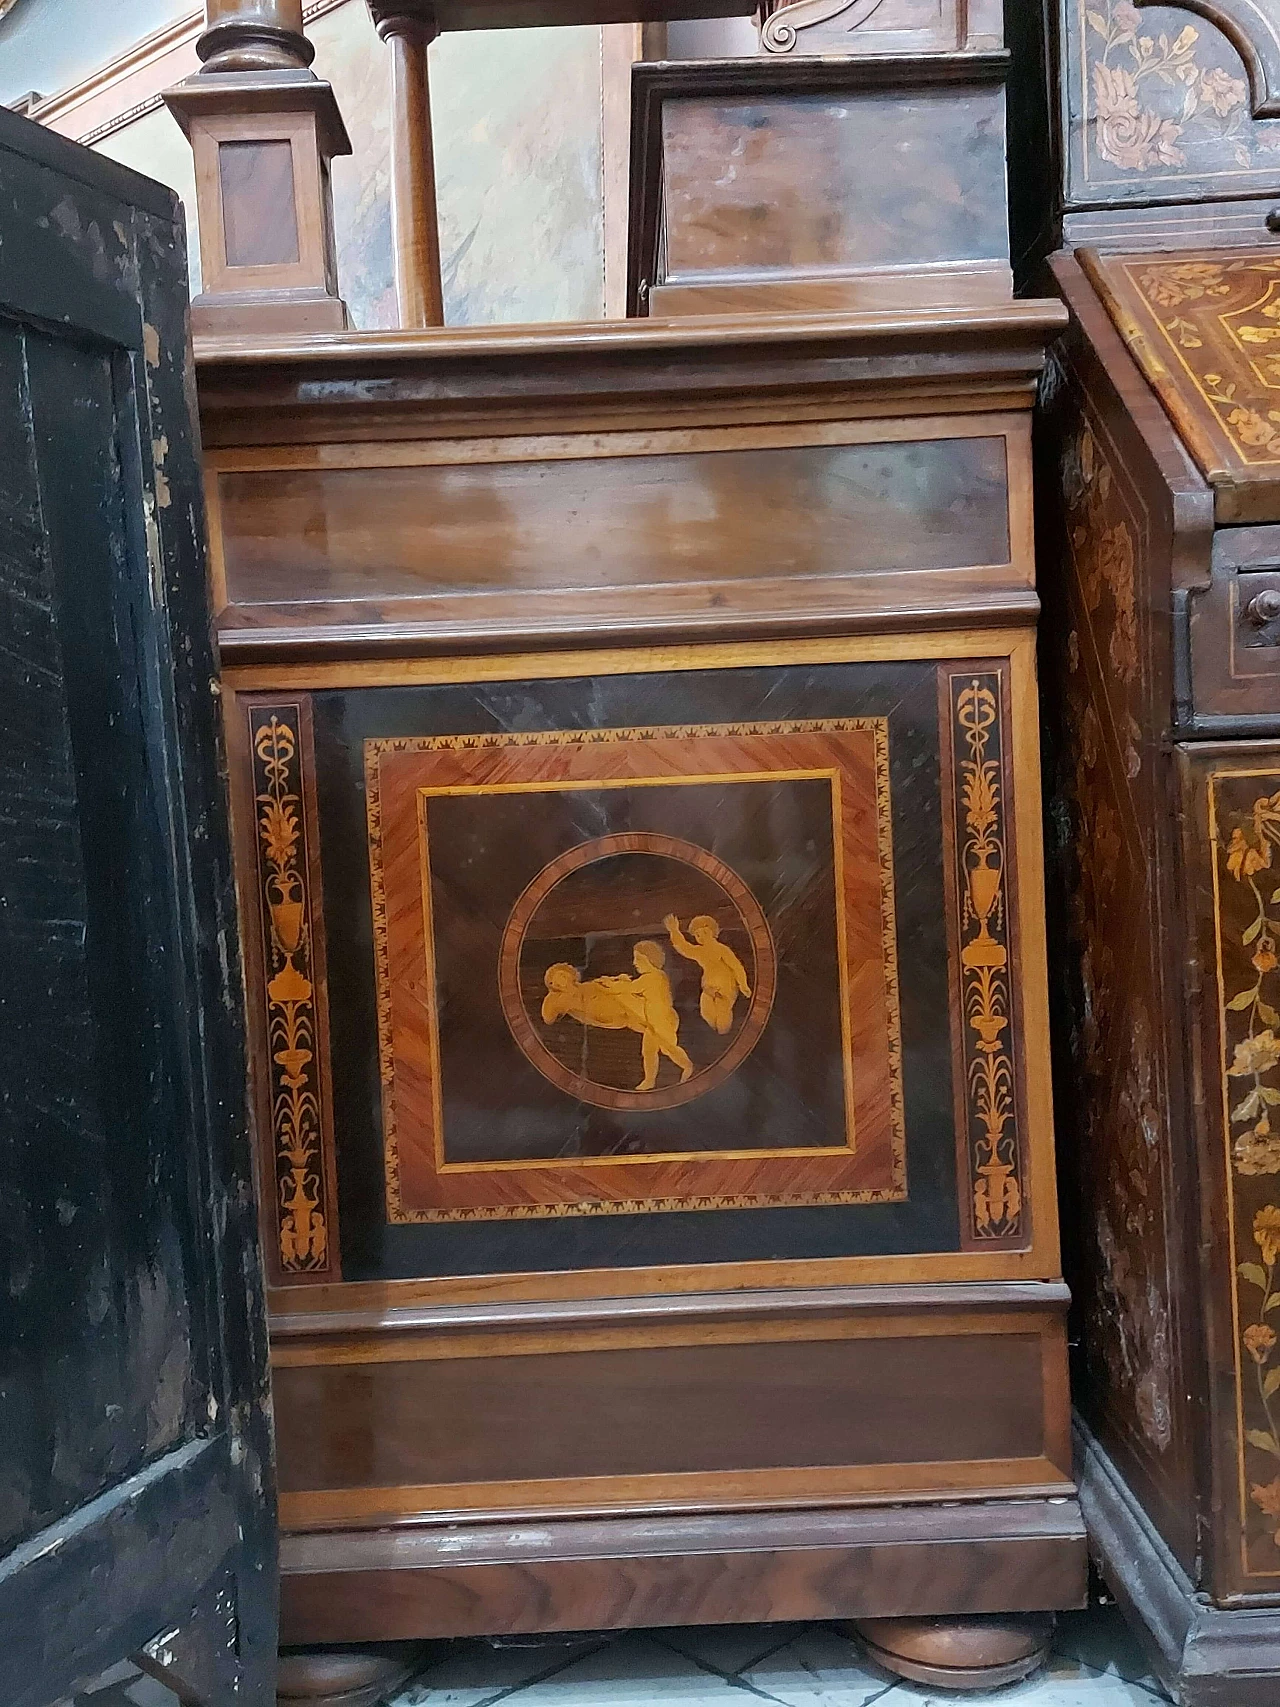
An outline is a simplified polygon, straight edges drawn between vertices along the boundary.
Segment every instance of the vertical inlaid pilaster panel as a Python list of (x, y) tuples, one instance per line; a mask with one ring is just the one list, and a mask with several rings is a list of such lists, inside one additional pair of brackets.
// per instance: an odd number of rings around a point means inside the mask
[(268, 1258), (280, 1281), (338, 1278), (337, 1212), (325, 992), (324, 944), (309, 702), (303, 697), (280, 703), (252, 704), (248, 709), (256, 861), (257, 989), (251, 992), (256, 1047), (260, 1140), (266, 1148), (264, 1182), (275, 1187)]

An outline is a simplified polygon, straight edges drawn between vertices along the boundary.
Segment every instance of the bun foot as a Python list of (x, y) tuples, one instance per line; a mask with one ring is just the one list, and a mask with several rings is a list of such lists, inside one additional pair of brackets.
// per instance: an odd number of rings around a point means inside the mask
[(1052, 1614), (879, 1618), (852, 1621), (847, 1627), (863, 1643), (871, 1658), (884, 1669), (915, 1682), (959, 1691), (993, 1689), (1022, 1680), (1041, 1666), (1047, 1658), (1054, 1621)]
[(426, 1661), (430, 1649), (418, 1644), (401, 1643), (357, 1648), (310, 1648), (281, 1651), (277, 1679), (277, 1707), (377, 1707), (409, 1680)]

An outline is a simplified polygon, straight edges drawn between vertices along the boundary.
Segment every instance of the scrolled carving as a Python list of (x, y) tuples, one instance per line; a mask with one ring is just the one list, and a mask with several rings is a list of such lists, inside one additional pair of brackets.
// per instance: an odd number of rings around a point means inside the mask
[(761, 31), (761, 40), (766, 49), (775, 53), (789, 53), (795, 48), (801, 32), (816, 25), (842, 20), (844, 32), (851, 32), (862, 24), (880, 8), (884, 0), (793, 0), (771, 12), (764, 22)]

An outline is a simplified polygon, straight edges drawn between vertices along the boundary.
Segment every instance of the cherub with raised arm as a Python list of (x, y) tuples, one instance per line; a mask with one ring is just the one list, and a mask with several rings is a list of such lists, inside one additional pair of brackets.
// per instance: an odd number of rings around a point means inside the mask
[(663, 920), (673, 947), (681, 955), (699, 965), (702, 973), (700, 1012), (705, 1023), (719, 1034), (726, 1034), (731, 1027), (738, 993), (749, 998), (752, 993), (743, 964), (731, 948), (719, 940), (720, 926), (712, 916), (702, 915), (692, 917), (689, 927), (690, 937), (684, 936), (678, 916), (671, 914)]

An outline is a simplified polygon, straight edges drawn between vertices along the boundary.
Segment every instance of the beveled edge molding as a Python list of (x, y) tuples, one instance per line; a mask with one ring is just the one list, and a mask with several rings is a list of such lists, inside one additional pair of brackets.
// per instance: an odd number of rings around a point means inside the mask
[(262, 336), (196, 338), (201, 427), (206, 451), (268, 444), (610, 430), (670, 422), (677, 410), (687, 425), (705, 419), (747, 425), (789, 412), (796, 416), (1024, 412), (1032, 409), (1047, 343), (1068, 324), (1061, 302), (1022, 300), (1002, 305), (923, 311), (757, 316), (733, 315), (399, 333), (323, 334), (285, 339)]
[(805, 344), (832, 338), (880, 339), (891, 343), (914, 337), (935, 345), (967, 336), (1018, 337), (1020, 341), (1042, 339), (1062, 331), (1068, 322), (1065, 308), (1056, 298), (1025, 298), (996, 306), (985, 304), (946, 310), (877, 310), (782, 316), (764, 322), (757, 316), (731, 315), (648, 320), (600, 321), (303, 335), (283, 338), (272, 335), (204, 336), (194, 342), (198, 368), (328, 365), (341, 369), (388, 362), (400, 367), (414, 356), (427, 361), (492, 358), (506, 365), (515, 356), (599, 356), (602, 351)]
[(569, 1519), (535, 1526), (493, 1520), (446, 1533), (432, 1528), (393, 1531), (299, 1532), (281, 1535), (281, 1571), (326, 1574), (336, 1568), (356, 1571), (549, 1560), (688, 1555), (707, 1551), (709, 1544), (724, 1551), (860, 1546), (1052, 1537), (1084, 1543), (1085, 1529), (1078, 1501), (1073, 1497), (1013, 1498), (932, 1506), (917, 1503), (872, 1507), (864, 1505), (717, 1513), (663, 1513), (639, 1517), (615, 1516), (606, 1521)]
[(1065, 1311), (1071, 1294), (1064, 1281), (1020, 1280), (882, 1285), (862, 1285), (651, 1295), (608, 1298), (434, 1305), (418, 1302), (402, 1305), (315, 1309), (300, 1300), (298, 1308), (272, 1312), (269, 1329), (273, 1340), (342, 1336), (367, 1332), (383, 1334), (422, 1332), (470, 1333), (477, 1330), (585, 1325), (630, 1326), (679, 1322), (860, 1314), (951, 1314), (970, 1311), (1019, 1312)]
[(695, 1509), (709, 1516), (732, 1512), (932, 1504), (940, 1501), (976, 1504), (1010, 1498), (1071, 1500), (1077, 1492), (1070, 1473), (1044, 1454), (1004, 1459), (939, 1458), (923, 1464), (796, 1468), (773, 1465), (747, 1471), (683, 1472), (594, 1477), (566, 1484), (561, 1478), (452, 1484), (403, 1484), (286, 1491), (279, 1496), (281, 1533), (334, 1533), (406, 1529), (460, 1530), (499, 1521), (546, 1525), (593, 1519), (606, 1523), (623, 1514), (663, 1516), (675, 1509)]
[[(839, 635), (953, 630), (960, 621), (996, 623), (1024, 628), (1035, 624), (1041, 609), (1036, 593), (1011, 587), (986, 596), (959, 589), (949, 603), (935, 595), (927, 605), (880, 605), (877, 611), (849, 600), (808, 611), (795, 608), (797, 588), (764, 583), (764, 591), (777, 596), (748, 606), (731, 604), (690, 615), (637, 614), (623, 610), (621, 599), (615, 612), (586, 611), (561, 598), (542, 611), (501, 609), (497, 601), (440, 612), (440, 600), (424, 596), (413, 610), (404, 610), (379, 622), (306, 626), (289, 620), (291, 611), (275, 626), (274, 607), (247, 607), (257, 622), (236, 622), (246, 607), (227, 605), (218, 617), (219, 646), (226, 666), (242, 669), (258, 666), (279, 670), (312, 663), (424, 658), (457, 650), (557, 649), (565, 644), (616, 647), (677, 640), (727, 639), (748, 642), (763, 633), (785, 639)], [(705, 583), (707, 605), (721, 586)]]
[[(611, 1613), (614, 1623), (660, 1624), (732, 1618), (801, 1620), (917, 1611), (922, 1584), (931, 1586), (937, 1611), (1038, 1610), (1084, 1604), (1087, 1537), (1074, 1493), (1019, 1494), (977, 1502), (873, 1505), (747, 1512), (613, 1514), (602, 1520), (484, 1521), (449, 1530), (415, 1528), (285, 1534), (281, 1540), (283, 1631), (287, 1642), (369, 1640), (375, 1627), (383, 1639), (425, 1634), (479, 1634), (496, 1596), (540, 1630), (589, 1627)], [(963, 1567), (939, 1572), (940, 1551)]]

